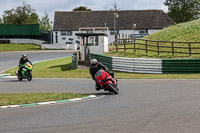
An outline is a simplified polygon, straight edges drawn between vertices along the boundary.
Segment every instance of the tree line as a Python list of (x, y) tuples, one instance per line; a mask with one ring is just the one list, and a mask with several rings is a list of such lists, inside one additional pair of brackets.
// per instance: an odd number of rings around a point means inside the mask
[[(40, 29), (44, 31), (51, 30), (52, 28), (50, 24), (51, 23), (49, 19), (48, 14), (49, 13), (45, 12), (41, 19), (39, 18), (38, 14), (37, 14), (35, 9), (32, 9), (30, 5), (23, 2), (23, 4), (15, 9), (5, 10), (2, 16), (2, 19), (0, 16), (0, 24), (38, 24), (40, 25)], [(90, 11), (92, 10), (84, 6), (81, 6), (74, 8), (73, 11)]]
[(168, 6), (168, 10), (167, 15), (176, 23), (180, 23), (194, 20), (200, 18), (200, 0), (166, 0), (164, 3), (165, 6)]
[(30, 5), (29, 5), (24, 2), (22, 5), (23, 6), (19, 6), (15, 9), (5, 10), (2, 16), (2, 19), (0, 16), (0, 24), (38, 24), (40, 25), (40, 29), (45, 31), (50, 30), (52, 29), (48, 15), (48, 14), (49, 13), (45, 12), (41, 19), (39, 17), (37, 13), (36, 14), (36, 10), (32, 9)]

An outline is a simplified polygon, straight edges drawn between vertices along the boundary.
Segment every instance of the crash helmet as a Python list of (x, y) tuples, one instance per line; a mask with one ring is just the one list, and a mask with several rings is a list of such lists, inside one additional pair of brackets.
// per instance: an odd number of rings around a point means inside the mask
[(25, 61), (27, 59), (27, 55), (24, 53), (23, 52), (22, 57)]
[(96, 59), (92, 59), (90, 62), (92, 68), (96, 68), (97, 66), (97, 60)]

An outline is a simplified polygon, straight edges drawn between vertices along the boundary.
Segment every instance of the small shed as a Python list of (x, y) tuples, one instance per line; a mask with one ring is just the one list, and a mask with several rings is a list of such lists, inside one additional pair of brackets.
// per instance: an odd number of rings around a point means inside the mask
[[(74, 35), (81, 37), (80, 49), (82, 53), (82, 60), (89, 60), (89, 53), (105, 54), (103, 53), (108, 52), (108, 38), (107, 34), (103, 33), (77, 33)], [(93, 41), (89, 40), (89, 37), (93, 37)]]

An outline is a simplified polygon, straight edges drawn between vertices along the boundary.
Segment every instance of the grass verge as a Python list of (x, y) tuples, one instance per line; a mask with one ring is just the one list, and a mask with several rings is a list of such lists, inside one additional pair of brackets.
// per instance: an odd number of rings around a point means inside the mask
[[(33, 72), (33, 78), (89, 78), (91, 77), (89, 71), (90, 70), (83, 70), (79, 69), (73, 70), (72, 67), (72, 57), (67, 57), (65, 58), (64, 58), (52, 60), (36, 63), (35, 62), (32, 74)], [(12, 69), (11, 69), (3, 73), (11, 73), (11, 75), (15, 75), (15, 71), (19, 70), (18, 69), (17, 67)]]
[(83, 95), (72, 93), (18, 93), (20, 94), (16, 93), (3, 93), (1, 94), (0, 95), (0, 106), (11, 105), (28, 104), (42, 102), (54, 101), (61, 100), (65, 100), (70, 99), (84, 97), (88, 95)]
[[(122, 50), (117, 51), (115, 50), (108, 52), (110, 53), (106, 53), (104, 54), (108, 56), (119, 57), (134, 58), (143, 58), (158, 59), (187, 59), (200, 58), (200, 55), (194, 55), (194, 54), (191, 56), (187, 55), (179, 54), (172, 55), (171, 53), (160, 53), (160, 55), (156, 54), (158, 53), (152, 52), (148, 52), (148, 54), (145, 53), (145, 51), (139, 51), (139, 50), (135, 52), (133, 52), (134, 50), (132, 49), (130, 50), (126, 50), (126, 52), (125, 52)], [(127, 48), (129, 47), (127, 44)]]
[(30, 44), (0, 44), (0, 52), (15, 51), (32, 51), (41, 50), (40, 47), (41, 46)]
[[(33, 74), (33, 78), (91, 78), (91, 76), (88, 69), (82, 70), (83, 69), (78, 69), (74, 70), (71, 68), (72, 64), (72, 60), (71, 57), (67, 57), (65, 58), (59, 59), (46, 61), (34, 64)], [(139, 74), (133, 73), (119, 72), (115, 72), (115, 77), (119, 79), (200, 79), (200, 74)], [(12, 73), (12, 75), (15, 75), (14, 72), (19, 69), (17, 68), (13, 68), (15, 69), (11, 69), (3, 73)]]

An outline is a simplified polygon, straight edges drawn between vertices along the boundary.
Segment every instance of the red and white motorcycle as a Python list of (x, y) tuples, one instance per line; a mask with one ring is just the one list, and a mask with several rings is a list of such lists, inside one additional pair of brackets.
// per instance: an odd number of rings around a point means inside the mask
[(105, 90), (109, 91), (110, 92), (114, 92), (112, 93), (118, 94), (119, 89), (117, 87), (117, 82), (119, 82), (115, 79), (109, 74), (105, 71), (103, 70), (99, 70), (95, 75), (95, 77), (97, 81), (98, 84)]

